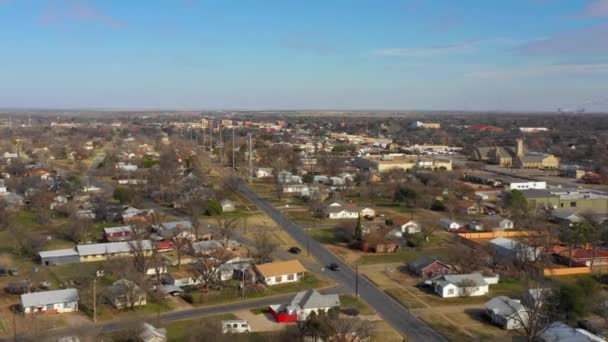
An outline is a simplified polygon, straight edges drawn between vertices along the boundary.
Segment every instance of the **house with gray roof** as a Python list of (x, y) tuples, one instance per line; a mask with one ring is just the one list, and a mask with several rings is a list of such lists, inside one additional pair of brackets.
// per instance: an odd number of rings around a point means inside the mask
[(434, 278), (432, 281), (433, 288), (435, 293), (442, 297), (447, 298), (459, 297), (480, 296), (486, 295), (489, 291), (489, 284), (480, 273), (472, 273), (468, 274), (447, 274)]
[(27, 314), (34, 313), (63, 313), (77, 311), (79, 298), (78, 291), (72, 288), (68, 289), (28, 293), (21, 295), (21, 300), (20, 305), (23, 312)]
[(484, 304), (486, 314), (493, 324), (503, 329), (508, 330), (518, 329), (524, 327), (528, 322), (529, 317), (528, 315), (528, 311), (519, 299), (514, 299), (504, 296), (499, 296), (492, 299)]
[(539, 341), (544, 342), (606, 342), (606, 340), (586, 330), (579, 328), (573, 328), (562, 322), (555, 322), (542, 332), (538, 338)]
[(515, 260), (520, 262), (531, 261), (535, 261), (541, 257), (541, 249), (533, 247), (521, 242), (511, 239), (502, 237), (498, 237), (488, 242), (493, 253), (493, 256), (497, 262), (510, 262)]
[(130, 256), (134, 248), (141, 248), (146, 253), (150, 253), (153, 247), (150, 240), (142, 240), (140, 241), (135, 241), (113, 242), (107, 243), (87, 244), (77, 245), (76, 250), (80, 257), (80, 261), (82, 262), (101, 261), (106, 260), (111, 257), (121, 257)]
[(289, 304), (273, 305), (269, 307), (271, 315), (273, 315), (278, 322), (284, 322), (279, 317), (291, 316), (300, 320), (305, 320), (312, 312), (327, 311), (334, 307), (339, 307), (340, 303), (339, 296), (336, 294), (323, 295), (314, 289), (310, 289), (305, 291), (297, 293), (296, 295)]
[(146, 305), (146, 293), (134, 282), (123, 278), (115, 282), (106, 290), (105, 297), (111, 305), (118, 309), (127, 308), (138, 306)]
[(69, 248), (67, 249), (60, 249), (56, 250), (44, 251), (39, 252), (41, 264), (49, 266), (52, 265), (59, 265), (76, 263), (80, 262), (80, 256), (75, 248)]

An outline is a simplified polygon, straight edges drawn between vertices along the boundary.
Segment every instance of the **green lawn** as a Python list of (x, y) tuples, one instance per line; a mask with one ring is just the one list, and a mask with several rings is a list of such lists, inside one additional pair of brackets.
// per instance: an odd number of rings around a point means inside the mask
[(371, 315), (375, 313), (368, 305), (353, 295), (349, 294), (344, 294), (339, 296), (342, 309), (343, 308), (355, 308), (359, 311), (361, 315)]
[[(314, 288), (320, 288), (328, 286), (332, 284), (329, 280), (323, 279), (311, 274), (306, 274), (299, 282), (270, 286), (267, 287), (260, 291), (250, 290), (246, 295), (246, 299), (253, 299), (276, 295), (280, 295), (298, 292)], [(211, 291), (207, 293), (203, 293), (200, 291), (195, 291), (190, 293), (192, 296), (194, 301), (193, 305), (212, 305), (233, 302), (241, 300), (240, 293), (236, 286), (226, 286), (220, 291)]]
[(192, 320), (187, 320), (171, 322), (163, 325), (167, 330), (167, 341), (182, 341), (186, 339), (187, 335), (187, 331), (191, 330), (193, 326), (202, 325), (208, 323), (216, 323), (219, 325), (221, 320), (225, 320), (238, 319), (234, 314), (229, 313), (229, 314), (210, 316)]
[(269, 308), (267, 307), (260, 307), (258, 308), (250, 309), (250, 312), (256, 315), (263, 314), (269, 312)]
[(366, 265), (384, 263), (395, 263), (399, 262), (406, 263), (414, 260), (424, 255), (440, 257), (445, 256), (448, 251), (443, 248), (410, 248), (406, 247), (396, 253), (374, 254), (367, 254), (360, 257), (356, 262), (360, 265)]
[(402, 289), (398, 288), (389, 289), (385, 290), (385, 293), (394, 299), (403, 306), (409, 310), (413, 309), (422, 308), (423, 306), (417, 299), (406, 291)]
[(339, 242), (337, 236), (336, 238), (336, 233), (335, 229), (312, 229), (309, 231), (310, 237), (320, 242), (320, 243), (329, 244), (334, 244), (338, 242)]

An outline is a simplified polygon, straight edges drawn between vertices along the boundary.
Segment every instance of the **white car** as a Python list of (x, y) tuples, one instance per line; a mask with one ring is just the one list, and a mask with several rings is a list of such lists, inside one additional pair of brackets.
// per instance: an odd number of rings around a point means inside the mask
[(248, 333), (250, 332), (250, 328), (247, 320), (225, 320), (221, 322), (222, 326), (222, 333), (226, 334), (227, 333)]

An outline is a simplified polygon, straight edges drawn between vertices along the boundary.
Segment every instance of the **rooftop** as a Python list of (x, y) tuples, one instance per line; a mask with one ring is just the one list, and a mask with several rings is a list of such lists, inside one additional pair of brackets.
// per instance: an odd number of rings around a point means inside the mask
[(72, 302), (78, 301), (79, 299), (78, 291), (75, 289), (65, 289), (59, 290), (48, 291), (29, 293), (21, 295), (21, 303), (23, 307), (33, 307), (44, 306), (48, 304), (52, 304)]
[(270, 277), (289, 274), (306, 272), (305, 267), (298, 260), (294, 259), (287, 261), (275, 262), (258, 265), (255, 266), (261, 274), (265, 277)]

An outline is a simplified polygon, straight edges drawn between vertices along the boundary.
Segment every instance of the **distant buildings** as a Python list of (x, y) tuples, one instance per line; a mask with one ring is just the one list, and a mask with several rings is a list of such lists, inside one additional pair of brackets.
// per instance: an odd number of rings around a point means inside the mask
[(382, 172), (397, 168), (398, 169), (409, 170), (415, 168), (435, 170), (452, 170), (452, 160), (433, 158), (421, 156), (411, 156), (400, 154), (390, 154), (388, 155), (375, 155), (355, 158), (355, 164), (360, 168), (381, 173)]
[(470, 156), (471, 159), (483, 161), (505, 167), (509, 167), (533, 169), (558, 169), (560, 165), (560, 160), (556, 157), (550, 154), (526, 152), (523, 140), (517, 138), (515, 147), (507, 146), (478, 147), (473, 150)]
[(433, 129), (437, 129), (441, 128), (441, 127), (440, 123), (427, 123), (419, 121), (415, 121), (411, 123), (410, 123), (409, 127), (412, 128), (416, 128)]

